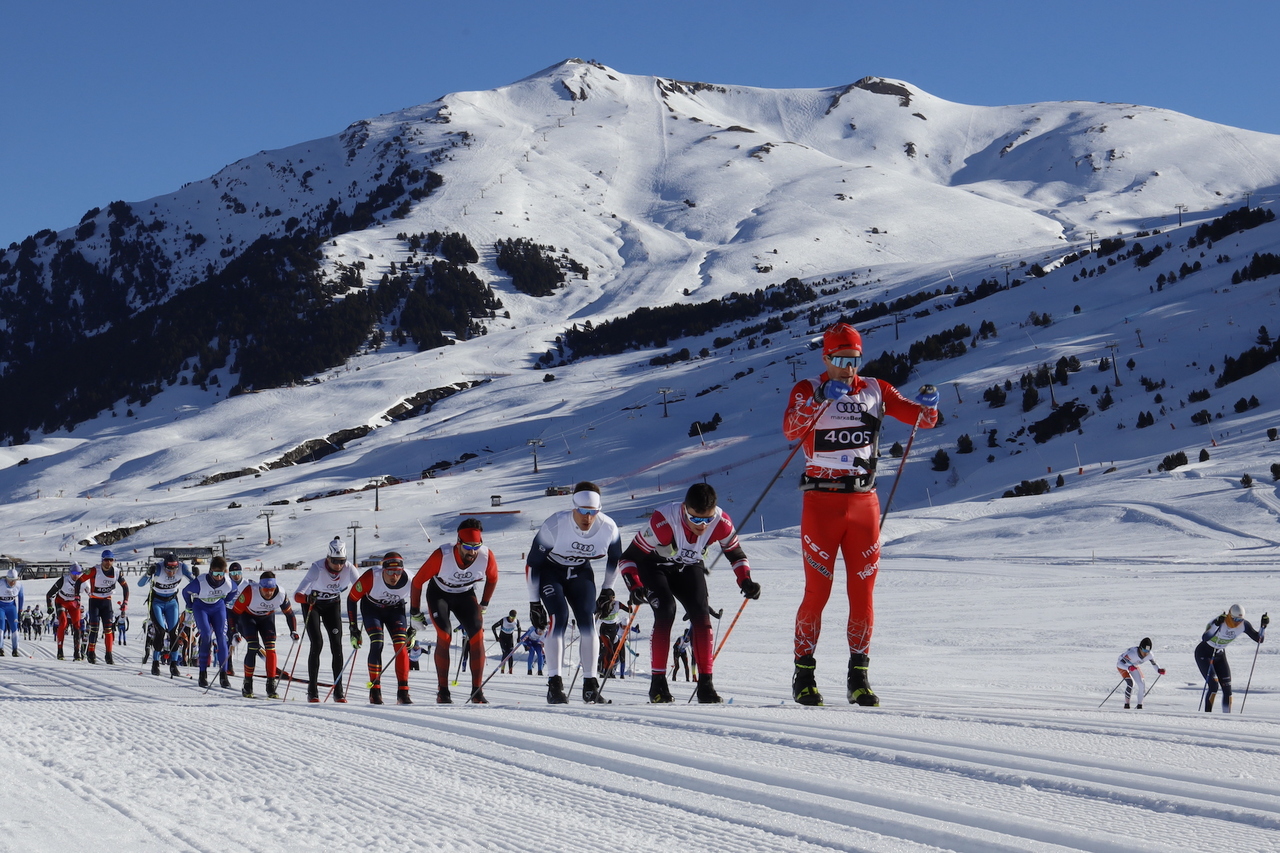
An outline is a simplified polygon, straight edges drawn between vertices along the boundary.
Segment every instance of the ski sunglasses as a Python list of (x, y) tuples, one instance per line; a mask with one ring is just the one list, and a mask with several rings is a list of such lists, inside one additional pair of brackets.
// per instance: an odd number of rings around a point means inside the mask
[(855, 356), (828, 356), (827, 358), (833, 366), (843, 369), (856, 368), (860, 367), (862, 360), (862, 355)]

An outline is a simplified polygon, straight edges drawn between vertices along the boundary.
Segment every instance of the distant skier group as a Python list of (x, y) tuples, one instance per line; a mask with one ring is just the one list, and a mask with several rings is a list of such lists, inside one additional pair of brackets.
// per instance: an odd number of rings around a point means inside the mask
[[(253, 698), (257, 657), (264, 658), (265, 696), (276, 699), (279, 679), (301, 680), (280, 667), (276, 652), (276, 615), (284, 615), (295, 646), (301, 637), (292, 604), (298, 604), (309, 645), (305, 697), (316, 703), (322, 685), (336, 702), (347, 702), (343, 678), (356, 655), (343, 653), (342, 601), (354, 650), (367, 640), (368, 702), (381, 705), (385, 647), (389, 639), (398, 704), (411, 704), (408, 675), (422, 649), (414, 636), (429, 624), (435, 631), (436, 702), (453, 703), (449, 679), (453, 621), (459, 622), (472, 683), (464, 701), (484, 705), (484, 616), (498, 581), (498, 558), (484, 545), (482, 522), (470, 517), (458, 524), (456, 541), (437, 548), (409, 580), (401, 553), (388, 551), (379, 565), (358, 574), (339, 536), (330, 541), (326, 556), (311, 565), (290, 600), (269, 570), (256, 581), (244, 581), (240, 565), (214, 556), (206, 573), (196, 576), (172, 554), (148, 571), (137, 586), (150, 583), (148, 637), (154, 676), (165, 660), (176, 677), (183, 636), (197, 631), (199, 683), (207, 688), (215, 655), (219, 685), (229, 688), (231, 637), (247, 639), (242, 696)], [(649, 702), (673, 702), (666, 674), (669, 649), (690, 676), (686, 651), (692, 655), (698, 703), (722, 702), (713, 682), (715, 656), (707, 582), (713, 544), (728, 558), (745, 606), (762, 595), (730, 517), (717, 504), (716, 490), (704, 482), (689, 487), (683, 499), (660, 505), (624, 550), (618, 524), (603, 511), (600, 487), (584, 480), (572, 489), (572, 507), (548, 516), (534, 537), (525, 565), (531, 627), (522, 633), (515, 609), (489, 627), (502, 652), (496, 672), (513, 672), (517, 647), (527, 651), (527, 673), (546, 674), (548, 703), (569, 702), (564, 680), (566, 630), (577, 625), (583, 703), (606, 703), (600, 676), (625, 675), (625, 641), (642, 604), (652, 609)], [(888, 416), (926, 430), (938, 424), (938, 392), (926, 384), (913, 402), (885, 380), (861, 377), (862, 339), (853, 327), (840, 321), (822, 335), (823, 374), (794, 384), (783, 419), (783, 434), (805, 451), (800, 536), (805, 587), (794, 628), (793, 700), (802, 705), (822, 705), (815, 658), (823, 612), (833, 590), (837, 553), (843, 558), (848, 601), (846, 695), (850, 704), (879, 706), (868, 676), (882, 513), (876, 487), (881, 425)], [(109, 550), (87, 571), (74, 563), (47, 593), (48, 613), (55, 614), (59, 660), (68, 626), (75, 640), (74, 660), (81, 657), (80, 591), (89, 591), (85, 658), (95, 664), (99, 627), (105, 625), (105, 663), (113, 664), (112, 601), (116, 588), (122, 590), (121, 615), (128, 607), (129, 589)], [(1209, 624), (1195, 655), (1205, 683), (1204, 710), (1210, 711), (1221, 688), (1223, 712), (1231, 709), (1232, 686), (1224, 648), (1242, 633), (1261, 644), (1269, 618), (1264, 614), (1256, 631), (1235, 604)], [(1147, 691), (1141, 665), (1156, 666), (1149, 637), (1117, 659), (1127, 707), (1142, 708)], [(0, 585), (0, 626), (13, 625), (13, 655), (17, 655), (17, 613), (23, 606), (21, 583), (13, 570)], [(325, 642), (330, 648), (332, 683), (321, 685), (318, 674)], [(682, 608), (690, 627), (673, 645), (671, 635), (677, 610)], [(629, 596), (624, 604), (612, 588), (620, 572)]]

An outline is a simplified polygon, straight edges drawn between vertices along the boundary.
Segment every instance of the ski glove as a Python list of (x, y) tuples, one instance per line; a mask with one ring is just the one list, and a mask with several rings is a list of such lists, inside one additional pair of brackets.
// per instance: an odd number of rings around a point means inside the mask
[(353, 625), (351, 628), (351, 643), (353, 648), (357, 649), (361, 648), (363, 640), (361, 630)]
[(757, 600), (760, 596), (761, 588), (760, 584), (752, 580), (749, 573), (739, 578), (739, 587), (745, 599)]
[(606, 588), (601, 590), (596, 600), (595, 606), (597, 613), (602, 613), (605, 606), (615, 598), (615, 594), (613, 588)]
[(293, 641), (296, 641), (300, 639), (300, 634), (296, 631), (291, 631), (290, 636)]
[(834, 400), (849, 393), (852, 387), (847, 384), (836, 379), (828, 379), (818, 386), (814, 394), (814, 400), (818, 402), (823, 402), (829, 400)]
[(534, 628), (540, 631), (546, 628), (549, 622), (548, 615), (544, 606), (540, 601), (530, 602), (530, 610), (529, 614), (530, 622)]
[(1226, 617), (1226, 613), (1220, 615), (1214, 619), (1213, 624), (1219, 626), (1224, 624)]
[(625, 584), (630, 593), (628, 604), (632, 606), (649, 603), (649, 591), (644, 587), (639, 575), (638, 569), (634, 566), (628, 566), (622, 570), (622, 576)]
[(51, 606), (47, 606), (47, 615), (51, 616), (55, 613), (55, 608)]
[(1136, 672), (1138, 669), (1138, 667), (1134, 665), (1130, 665), (1128, 668), (1129, 673), (1130, 672)]
[(1158, 669), (1157, 671), (1159, 675), (1163, 675), (1167, 673), (1165, 669)]
[(941, 396), (934, 385), (923, 385), (916, 398), (917, 403), (927, 408), (937, 408)]
[(1265, 629), (1269, 624), (1269, 615), (1265, 612), (1260, 619), (1260, 628)]

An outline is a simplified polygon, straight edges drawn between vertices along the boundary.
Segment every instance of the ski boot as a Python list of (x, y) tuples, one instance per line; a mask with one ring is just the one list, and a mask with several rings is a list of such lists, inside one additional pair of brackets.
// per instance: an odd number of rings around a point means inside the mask
[(537, 675), (539, 676), (543, 676), (543, 670), (540, 666), (537, 671)]
[(308, 703), (319, 703), (320, 699), (318, 693), (318, 686), (316, 682), (309, 682), (307, 689), (307, 699)]
[(853, 653), (850, 658), (847, 683), (849, 703), (865, 707), (878, 707), (880, 703), (878, 698), (869, 685), (867, 674), (869, 659), (866, 654)]
[(564, 691), (562, 679), (560, 676), (551, 676), (548, 680), (547, 700), (549, 704), (568, 704), (568, 699)]
[(76, 650), (73, 654), (73, 661), (82, 661), (83, 657), (80, 651)]
[(219, 670), (219, 686), (224, 689), (231, 689), (231, 684), (228, 673), (224, 670)]
[(1136, 709), (1141, 710), (1143, 707), (1144, 706), (1140, 703), (1136, 705)]
[(243, 698), (254, 698), (253, 687), (253, 678), (250, 676), (244, 678), (241, 694)]
[(150, 672), (154, 676), (160, 676), (160, 663), (158, 659), (153, 659)]
[(452, 704), (451, 694), (447, 687), (441, 687), (437, 693), (437, 704)]
[(582, 681), (582, 701), (590, 705), (609, 705), (613, 704), (612, 700), (607, 699), (600, 695), (600, 683), (598, 679), (592, 678), (584, 678)]
[(1127, 710), (1131, 707), (1129, 703), (1125, 703), (1122, 708)]
[(169, 671), (171, 679), (172, 678), (180, 676), (182, 674), (178, 665), (174, 662), (170, 662), (169, 667)]
[(469, 701), (473, 704), (490, 704), (480, 688), (476, 688), (470, 697)]
[(107, 650), (104, 655), (104, 663), (107, 665), (114, 665), (113, 652), (109, 650)]
[(408, 687), (397, 688), (396, 701), (397, 705), (411, 705), (413, 703), (410, 697)]
[(86, 653), (86, 657), (87, 661), (91, 664), (97, 664), (96, 655), (96, 650), (90, 646)]
[(266, 680), (265, 690), (266, 694), (269, 699), (279, 699), (279, 697), (276, 690), (278, 681), (276, 678), (268, 677)]
[(236, 674), (232, 663), (228, 662), (225, 670), (227, 675), (230, 677), (235, 677)]
[(669, 689), (666, 677), (665, 672), (659, 673), (651, 673), (651, 683), (649, 691), (649, 702), (655, 704), (664, 704), (673, 703), (673, 698)]
[(796, 659), (792, 683), (793, 699), (799, 704), (809, 706), (823, 706), (823, 698), (816, 685), (815, 673), (816, 663), (812, 655), (806, 655)]
[(699, 673), (696, 691), (696, 696), (699, 704), (715, 704), (722, 703), (723, 700), (716, 691), (713, 685), (711, 673)]
[(65, 660), (64, 650), (62, 646), (58, 646), (57, 653), (57, 660)]
[(209, 688), (209, 678), (208, 680), (207, 670), (201, 669), (199, 672), (198, 681), (198, 685), (203, 688)]
[(332, 693), (334, 702), (346, 704), (347, 700), (340, 677), (335, 676), (335, 681)]
[(384, 703), (380, 686), (369, 686), (369, 704), (381, 705)]

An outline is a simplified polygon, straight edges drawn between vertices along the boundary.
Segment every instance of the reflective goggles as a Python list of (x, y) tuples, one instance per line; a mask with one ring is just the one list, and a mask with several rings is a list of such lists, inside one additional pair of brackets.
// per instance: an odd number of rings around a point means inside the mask
[(855, 356), (828, 356), (827, 360), (834, 366), (841, 369), (856, 368), (860, 367), (863, 358), (860, 354)]
[(714, 515), (706, 516), (697, 516), (687, 513), (687, 517), (690, 523), (697, 525), (703, 525), (711, 523), (715, 517)]
[(474, 543), (458, 542), (459, 546), (464, 550), (470, 552), (478, 551), (482, 547), (483, 543)]
[(601, 511), (597, 508), (592, 508), (579, 507), (575, 508), (576, 512), (584, 516), (591, 517), (596, 515)]

